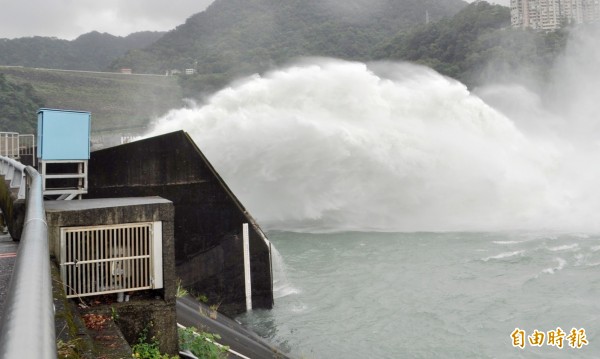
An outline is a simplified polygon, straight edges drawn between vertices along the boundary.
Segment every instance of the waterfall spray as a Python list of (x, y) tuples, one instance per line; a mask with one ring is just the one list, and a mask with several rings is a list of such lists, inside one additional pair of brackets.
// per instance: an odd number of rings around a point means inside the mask
[(204, 105), (172, 111), (157, 121), (151, 135), (183, 129), (188, 131), (235, 193), (263, 226), (269, 229), (313, 231), (445, 231), (450, 230), (595, 229), (597, 225), (592, 215), (600, 209), (600, 201), (589, 195), (598, 178), (596, 170), (581, 176), (582, 166), (598, 157), (583, 151), (578, 144), (551, 128), (537, 133), (510, 118), (507, 111), (500, 112), (469, 92), (466, 86), (424, 67), (403, 63), (380, 63), (368, 64), (327, 59), (311, 59), (296, 65), (260, 76), (256, 75), (214, 94)]

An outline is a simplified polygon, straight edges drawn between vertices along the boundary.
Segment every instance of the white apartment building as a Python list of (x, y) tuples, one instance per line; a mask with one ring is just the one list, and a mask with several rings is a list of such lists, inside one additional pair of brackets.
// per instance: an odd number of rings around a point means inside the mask
[(564, 22), (579, 24), (600, 21), (600, 0), (511, 0), (511, 23), (513, 27), (530, 28), (542, 31), (550, 31), (558, 29)]

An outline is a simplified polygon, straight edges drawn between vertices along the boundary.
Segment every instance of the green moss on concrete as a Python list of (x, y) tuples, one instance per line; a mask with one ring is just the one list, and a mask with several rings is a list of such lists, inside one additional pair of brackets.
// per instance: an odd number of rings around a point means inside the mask
[(53, 295), (55, 310), (55, 328), (57, 340), (57, 347), (59, 343), (64, 347), (65, 345), (69, 350), (64, 350), (64, 356), (58, 358), (77, 358), (88, 359), (99, 358), (94, 349), (94, 343), (72, 302), (66, 298), (58, 269), (52, 265)]
[(54, 303), (56, 308), (55, 317), (55, 326), (57, 338), (58, 359), (94, 359), (98, 358), (111, 359), (131, 358), (131, 348), (116, 324), (112, 319), (108, 320), (99, 328), (88, 329), (81, 316), (82, 312), (106, 315), (111, 318), (111, 314), (105, 314), (106, 308), (77, 308), (72, 300), (67, 299), (64, 293), (63, 286), (58, 269), (52, 265), (53, 291)]

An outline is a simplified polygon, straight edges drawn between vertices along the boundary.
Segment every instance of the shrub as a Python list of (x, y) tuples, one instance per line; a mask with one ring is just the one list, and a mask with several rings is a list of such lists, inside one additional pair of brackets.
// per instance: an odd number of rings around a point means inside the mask
[(179, 340), (180, 350), (188, 350), (198, 358), (215, 359), (223, 359), (227, 357), (228, 346), (218, 346), (215, 341), (220, 339), (220, 335), (203, 332), (198, 332), (195, 328), (179, 329)]

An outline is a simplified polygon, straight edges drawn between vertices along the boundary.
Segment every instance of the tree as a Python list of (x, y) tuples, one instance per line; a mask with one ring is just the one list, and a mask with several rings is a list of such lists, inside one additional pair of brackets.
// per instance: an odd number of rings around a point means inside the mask
[(34, 133), (37, 121), (37, 112), (40, 107), (43, 107), (44, 100), (37, 95), (35, 89), (29, 84), (17, 84), (10, 81), (4, 74), (0, 73), (0, 131), (26, 133)]

